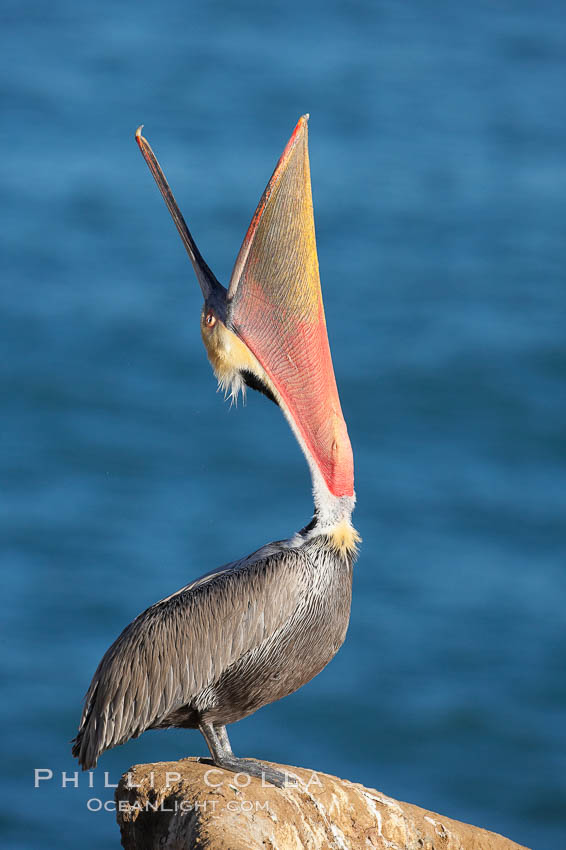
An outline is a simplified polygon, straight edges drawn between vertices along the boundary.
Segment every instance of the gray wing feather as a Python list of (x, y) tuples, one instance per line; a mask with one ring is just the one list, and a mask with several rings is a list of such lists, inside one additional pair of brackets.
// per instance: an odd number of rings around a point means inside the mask
[(245, 654), (262, 645), (287, 624), (299, 606), (304, 578), (304, 555), (297, 550), (285, 549), (254, 562), (245, 561), (204, 577), (144, 611), (123, 631), (101, 660), (85, 698), (85, 706), (73, 750), (84, 769), (93, 767), (102, 752), (160, 724), (170, 714), (188, 704), (213, 685), (223, 672)]

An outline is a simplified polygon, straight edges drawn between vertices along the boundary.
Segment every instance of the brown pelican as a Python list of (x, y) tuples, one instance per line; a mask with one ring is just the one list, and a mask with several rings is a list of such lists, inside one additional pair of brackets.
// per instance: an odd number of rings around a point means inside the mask
[(260, 200), (236, 260), (228, 290), (218, 282), (198, 250), (149, 143), (137, 129), (136, 140), (164, 198), (186, 248), (204, 297), (200, 328), (210, 362), (221, 387), (234, 396), (247, 385), (264, 393), (279, 405), (306, 456), (313, 479), (314, 517), (302, 530), (285, 540), (269, 543), (251, 555), (218, 568), (148, 608), (127, 626), (103, 657), (90, 684), (73, 752), (84, 769), (93, 768), (102, 752), (152, 729), (171, 727), (200, 728), (216, 766), (261, 777), (277, 785), (283, 784), (283, 774), (260, 762), (233, 756), (225, 726), (296, 690), (322, 670), (343, 644), (349, 621), (353, 564), (359, 538), (350, 521), (355, 502), (352, 452), (335, 381), (324, 316), (315, 239), (308, 152), (307, 119), (304, 115), (299, 121)]

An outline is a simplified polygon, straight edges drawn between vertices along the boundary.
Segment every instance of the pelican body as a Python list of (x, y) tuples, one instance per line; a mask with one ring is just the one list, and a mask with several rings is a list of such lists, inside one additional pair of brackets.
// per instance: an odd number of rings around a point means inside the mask
[(307, 526), (286, 540), (271, 542), (252, 554), (212, 571), (147, 609), (128, 625), (102, 658), (90, 685), (73, 751), (84, 769), (93, 768), (102, 752), (152, 729), (172, 727), (200, 728), (216, 766), (264, 778), (276, 785), (284, 784), (283, 774), (260, 762), (233, 756), (225, 726), (298, 689), (322, 670), (343, 644), (349, 622), (353, 568), (359, 538), (350, 521), (355, 502), (352, 451), (338, 396), (326, 330), (318, 270), (308, 157), (307, 118), (301, 117), (262, 196), (236, 261), (228, 289), (219, 284), (199, 253), (151, 147), (138, 129), (135, 138), (164, 198), (185, 245), (204, 297), (200, 331), (219, 384), (233, 397), (248, 386), (265, 394), (281, 408), (307, 458), (313, 482), (314, 516)]

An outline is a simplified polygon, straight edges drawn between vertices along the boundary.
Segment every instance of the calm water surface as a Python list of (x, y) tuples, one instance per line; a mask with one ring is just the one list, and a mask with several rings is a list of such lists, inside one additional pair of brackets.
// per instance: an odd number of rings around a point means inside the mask
[[(93, 670), (108, 644), (139, 611), (209, 569), (303, 526), (311, 511), (307, 467), (279, 412), (256, 395), (235, 411), (217, 395), (197, 329), (201, 298), (183, 249), (132, 138), (142, 120), (208, 262), (225, 283), (253, 209), (299, 114), (310, 111), (310, 145), (320, 264), (336, 372), (356, 457), (358, 507), (355, 518), (365, 543), (356, 570), (351, 626), (345, 647), (325, 672), (301, 691), (232, 727), (235, 752), (312, 767), (374, 786), (395, 797), (507, 834), (520, 842), (548, 850), (564, 846), (566, 799), (566, 661), (565, 418), (566, 26), (562, 4), (410, 2), (232, 4), (222, 0), (191, 9), (184, 3), (6, 3), (2, 8), (1, 238), (2, 242), (1, 475), (3, 670), (2, 846), (20, 850), (119, 847), (113, 814), (88, 812), (88, 798), (112, 799), (103, 774), (113, 783), (133, 763), (206, 753), (198, 732), (154, 732), (102, 756), (94, 787), (61, 788), (61, 771), (75, 771), (69, 747)], [(53, 769), (54, 779), (33, 790), (35, 767)]]

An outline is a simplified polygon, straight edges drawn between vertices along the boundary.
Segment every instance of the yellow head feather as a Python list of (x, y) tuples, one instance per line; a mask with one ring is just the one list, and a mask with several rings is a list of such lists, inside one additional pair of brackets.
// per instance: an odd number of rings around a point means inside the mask
[(358, 552), (358, 547), (361, 542), (361, 538), (356, 529), (352, 526), (348, 520), (344, 519), (334, 527), (328, 536), (332, 546), (337, 552), (343, 556), (350, 555), (356, 556)]

